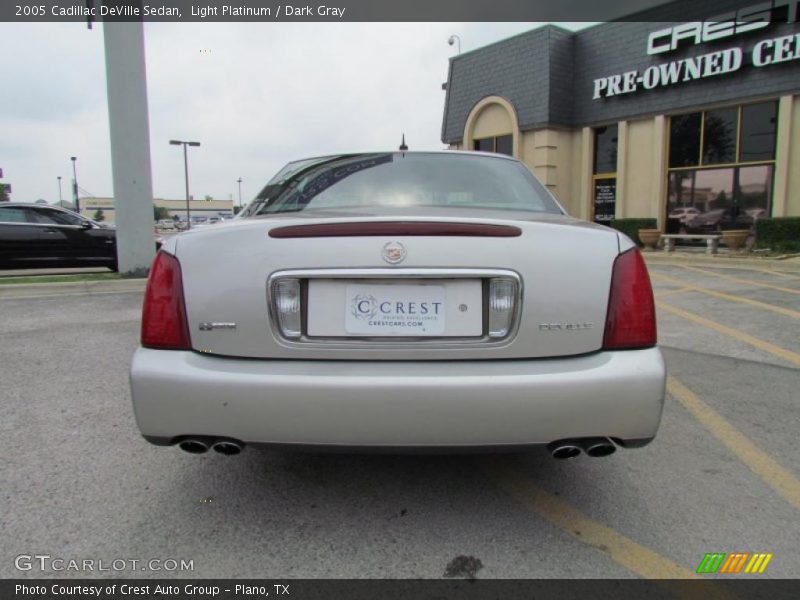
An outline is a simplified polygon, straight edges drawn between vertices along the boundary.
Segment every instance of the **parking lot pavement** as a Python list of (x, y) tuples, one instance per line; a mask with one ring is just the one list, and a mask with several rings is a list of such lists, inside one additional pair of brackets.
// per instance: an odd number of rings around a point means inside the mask
[(766, 552), (774, 555), (762, 577), (797, 577), (800, 572), (800, 466), (800, 395), (800, 276), (749, 269), (660, 263), (650, 265), (658, 304), (659, 336), (671, 375), (660, 436), (645, 449), (616, 452), (612, 457), (555, 462), (544, 450), (525, 454), (488, 456), (319, 455), (248, 449), (238, 457), (188, 455), (173, 448), (151, 447), (139, 437), (131, 411), (126, 371), (137, 341), (142, 290), (0, 299), (0, 363), (4, 372), (1, 465), (0, 576), (163, 576), (165, 572), (126, 568), (120, 572), (19, 572), (14, 565), (15, 556), (35, 553), (70, 559), (192, 560), (194, 569), (169, 576), (214, 577), (442, 577), (448, 567), (478, 577), (693, 577), (706, 552)]

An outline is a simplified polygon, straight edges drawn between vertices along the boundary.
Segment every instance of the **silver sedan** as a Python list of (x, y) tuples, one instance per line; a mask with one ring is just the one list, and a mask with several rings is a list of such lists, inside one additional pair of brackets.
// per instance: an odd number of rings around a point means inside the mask
[(570, 217), (522, 162), (499, 155), (452, 152), (390, 152), (329, 156), (290, 163), (274, 177), (236, 219), (210, 228), (182, 233), (165, 241), (152, 266), (144, 302), (141, 341), (131, 368), (132, 397), (137, 423), (147, 441), (201, 454), (211, 448), (223, 454), (237, 454), (248, 443), (314, 448), (437, 449), (514, 449), (547, 444), (555, 457), (606, 456), (618, 447), (639, 448), (654, 439), (662, 416), (666, 371), (656, 340), (655, 309), (646, 265), (632, 241), (617, 231)]

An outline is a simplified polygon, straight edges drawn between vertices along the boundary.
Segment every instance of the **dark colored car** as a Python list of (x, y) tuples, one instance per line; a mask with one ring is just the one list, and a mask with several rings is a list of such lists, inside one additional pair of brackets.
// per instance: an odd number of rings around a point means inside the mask
[(718, 232), (726, 224), (730, 223), (730, 218), (729, 209), (719, 208), (721, 209), (713, 209), (695, 216), (691, 220), (685, 223), (685, 227), (688, 233), (697, 233), (708, 234)]
[(113, 228), (83, 217), (76, 213), (58, 207), (41, 204), (13, 203), (1, 203), (0, 208), (0, 269), (103, 266), (117, 271), (116, 233)]

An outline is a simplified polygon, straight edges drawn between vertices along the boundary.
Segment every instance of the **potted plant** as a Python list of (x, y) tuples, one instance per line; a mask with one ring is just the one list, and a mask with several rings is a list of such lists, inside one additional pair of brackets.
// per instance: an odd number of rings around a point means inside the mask
[(722, 230), (722, 242), (732, 251), (738, 251), (743, 247), (750, 233), (749, 229), (738, 229), (734, 230)]
[(661, 233), (661, 229), (638, 229), (638, 235), (639, 239), (646, 249), (655, 250), (660, 239)]

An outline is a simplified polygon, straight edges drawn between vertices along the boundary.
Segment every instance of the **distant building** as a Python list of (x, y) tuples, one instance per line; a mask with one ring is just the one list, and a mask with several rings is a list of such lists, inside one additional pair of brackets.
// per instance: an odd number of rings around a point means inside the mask
[[(190, 212), (193, 220), (197, 217), (205, 218), (218, 216), (228, 218), (234, 215), (232, 200), (224, 200), (212, 199), (210, 200), (190, 200)], [(88, 197), (80, 199), (80, 213), (87, 218), (93, 218), (98, 209), (102, 211), (106, 222), (115, 222), (115, 207), (113, 198)], [(186, 199), (178, 199), (180, 200), (155, 198), (153, 202), (154, 206), (166, 208), (173, 219), (186, 221)]]

